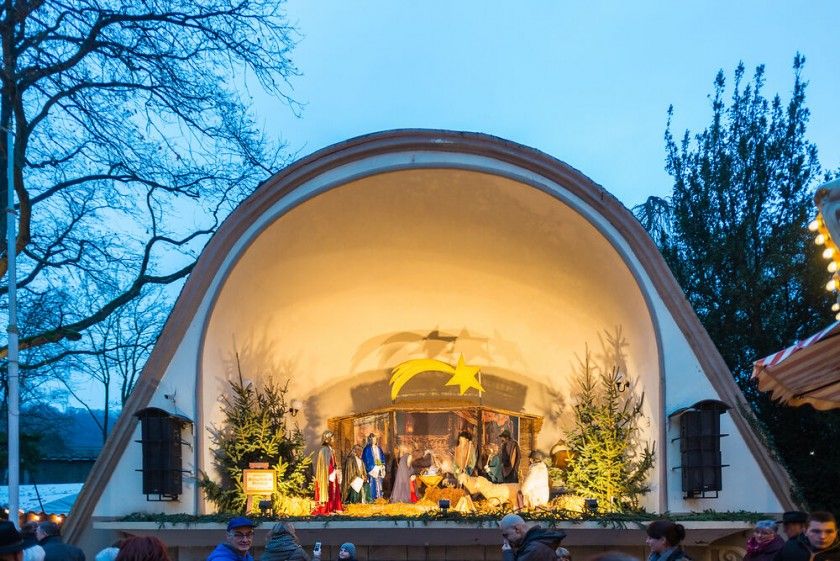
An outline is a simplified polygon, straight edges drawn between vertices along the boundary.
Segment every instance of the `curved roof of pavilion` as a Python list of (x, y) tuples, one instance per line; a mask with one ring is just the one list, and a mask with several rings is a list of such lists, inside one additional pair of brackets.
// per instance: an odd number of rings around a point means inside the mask
[[(347, 169), (362, 160), (409, 152), (430, 152), (448, 154), (455, 158), (478, 158), (509, 164), (535, 177), (542, 177), (561, 185), (571, 195), (590, 207), (617, 231), (621, 242), (641, 265), (676, 326), (688, 342), (702, 369), (720, 398), (730, 404), (747, 406), (726, 365), (687, 301), (655, 245), (631, 212), (605, 190), (571, 167), (539, 151), (494, 137), (480, 134), (433, 130), (394, 130), (358, 137), (323, 149), (289, 166), (265, 182), (231, 214), (205, 248), (181, 293), (156, 346), (134, 390), (87, 481), (68, 521), (66, 531), (69, 540), (83, 531), (101, 493), (122, 452), (130, 441), (136, 422), (135, 413), (148, 406), (181, 341), (224, 263), (249, 227), (281, 199), (293, 195), (308, 181), (343, 168), (340, 180), (345, 183), (365, 176), (360, 170), (355, 178)], [(771, 458), (741, 413), (742, 407), (736, 406), (730, 411), (734, 422), (774, 493), (786, 507), (794, 506), (789, 494), (790, 482), (781, 467)], [(412, 159), (410, 169), (422, 169), (424, 165)], [(518, 182), (528, 183), (524, 175)], [(451, 169), (469, 169), (467, 165)]]

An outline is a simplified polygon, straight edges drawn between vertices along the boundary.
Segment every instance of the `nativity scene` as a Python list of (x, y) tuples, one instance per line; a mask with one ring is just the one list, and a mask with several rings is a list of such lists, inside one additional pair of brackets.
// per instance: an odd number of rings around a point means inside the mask
[[(310, 523), (337, 539), (352, 526), (360, 540), (375, 540), (377, 524), (421, 517), (443, 527), (456, 515), (475, 543), (490, 543), (490, 529), (471, 518), (502, 509), (582, 523), (568, 530), (580, 544), (595, 544), (595, 533), (586, 534), (586, 519), (606, 513), (779, 512), (795, 510), (788, 479), (743, 416), (743, 397), (651, 239), (628, 209), (582, 173), (539, 151), (487, 135), (448, 131), (398, 129), (355, 138), (307, 156), (268, 179), (230, 215), (204, 249), (63, 531), (68, 540), (94, 550), (143, 525), (144, 516), (160, 516), (154, 532), (180, 532), (164, 517), (211, 517), (233, 512), (265, 517), (297, 517), (304, 536)], [(700, 548), (722, 547), (742, 529), (727, 521), (705, 521)], [(393, 539), (450, 547), (440, 529), (407, 527)], [(616, 460), (588, 443), (612, 437), (623, 452)], [(198, 559), (201, 538), (194, 534), (177, 558)], [(598, 528), (598, 545), (621, 542), (622, 532)]]

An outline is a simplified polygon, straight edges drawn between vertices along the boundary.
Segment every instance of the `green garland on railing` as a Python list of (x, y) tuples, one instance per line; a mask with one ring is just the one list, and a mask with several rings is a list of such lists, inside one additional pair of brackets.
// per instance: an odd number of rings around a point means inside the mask
[[(584, 514), (576, 512), (555, 510), (553, 511), (530, 511), (521, 513), (527, 520), (543, 522), (552, 525), (561, 522), (581, 523), (586, 522), (595, 522), (607, 528), (623, 528), (635, 524), (641, 528), (647, 522), (664, 518), (680, 522), (705, 521), (754, 522), (767, 518), (768, 514), (745, 511), (732, 511), (718, 512), (711, 510), (680, 514), (668, 513), (660, 514), (641, 511), (635, 512), (604, 514)], [(293, 517), (252, 517), (257, 524), (271, 525), (279, 520), (323, 522), (326, 527), (332, 522), (349, 521), (398, 521), (415, 522), (419, 525), (434, 521), (449, 521), (454, 523), (487, 525), (496, 528), (501, 517), (510, 512), (506, 510), (500, 510), (496, 513), (466, 514), (455, 512), (430, 511), (416, 516), (372, 516), (363, 518), (338, 514), (323, 516)], [(207, 523), (226, 523), (231, 517), (240, 515), (233, 513), (221, 513), (206, 515), (165, 514), (135, 513), (120, 519), (125, 522), (157, 522), (162, 529), (165, 525), (184, 525), (188, 527), (194, 524)]]

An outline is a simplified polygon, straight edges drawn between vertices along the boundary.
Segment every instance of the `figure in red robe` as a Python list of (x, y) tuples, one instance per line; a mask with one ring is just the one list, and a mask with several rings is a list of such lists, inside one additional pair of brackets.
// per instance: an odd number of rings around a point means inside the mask
[(322, 445), (317, 454), (315, 465), (315, 498), (316, 506), (312, 514), (328, 514), (338, 511), (342, 511), (340, 471), (337, 465), (335, 452), (332, 446), (333, 435), (332, 431), (324, 431), (322, 438)]

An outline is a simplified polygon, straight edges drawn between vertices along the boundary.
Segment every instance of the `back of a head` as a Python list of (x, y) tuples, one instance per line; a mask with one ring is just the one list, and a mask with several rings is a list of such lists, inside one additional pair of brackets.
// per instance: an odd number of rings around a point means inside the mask
[(288, 533), (288, 528), (286, 522), (276, 522), (270, 531), (270, 535), (278, 535)]
[(567, 548), (561, 547), (557, 547), (555, 550), (555, 556), (557, 560), (564, 560), (571, 561), (571, 554)]
[(824, 511), (817, 511), (811, 512), (808, 516), (808, 523), (812, 522), (827, 523), (833, 523), (837, 526), (837, 522), (835, 517), (832, 513)]
[(673, 547), (679, 545), (685, 537), (685, 529), (683, 525), (667, 520), (657, 520), (650, 523), (646, 530), (648, 536), (655, 539), (659, 539), (664, 538), (668, 545)]
[(121, 546), (117, 555), (115, 561), (171, 561), (165, 545), (161, 540), (153, 536), (136, 536), (126, 540)]
[(49, 521), (44, 521), (39, 524), (38, 527), (46, 536), (56, 536), (60, 535), (60, 531), (59, 527), (56, 523)]
[(28, 521), (22, 525), (20, 529), (20, 533), (25, 537), (30, 536), (34, 536), (37, 529), (39, 525), (37, 522), (32, 521)]

